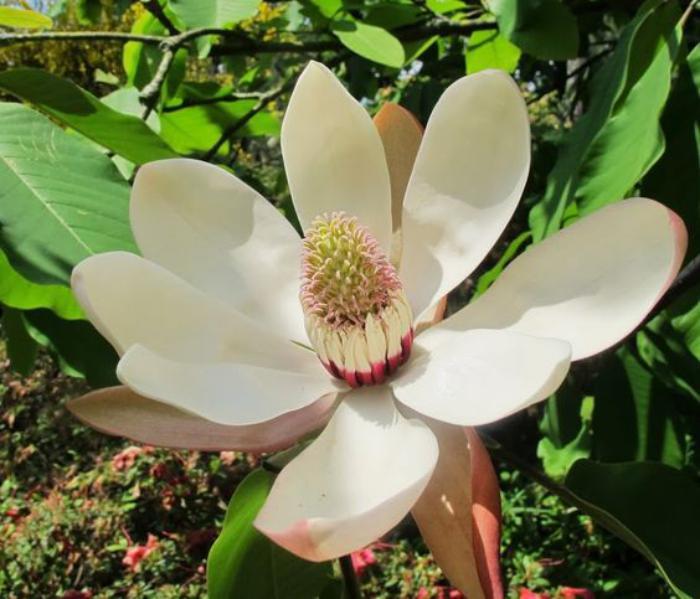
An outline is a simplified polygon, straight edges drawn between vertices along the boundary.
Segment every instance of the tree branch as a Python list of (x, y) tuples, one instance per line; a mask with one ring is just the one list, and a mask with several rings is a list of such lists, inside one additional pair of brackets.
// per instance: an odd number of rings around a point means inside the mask
[[(199, 28), (167, 36), (137, 34), (121, 32), (87, 31), (55, 31), (32, 33), (0, 33), (0, 47), (15, 44), (49, 41), (93, 41), (136, 42), (168, 48), (177, 49), (195, 38), (210, 35), (218, 36), (226, 40), (231, 40), (230, 44), (217, 45), (212, 48), (212, 55), (253, 54), (286, 52), (291, 53), (310, 53), (344, 48), (338, 39), (333, 38), (303, 42), (262, 42), (242, 36), (240, 31), (217, 28)], [(465, 35), (478, 30), (488, 30), (497, 28), (495, 22), (482, 21), (461, 23), (440, 23), (403, 28), (393, 32), (400, 41), (414, 41), (437, 35)]]
[(158, 0), (142, 0), (142, 3), (149, 12), (160, 22), (170, 35), (178, 35), (180, 32), (165, 13)]
[(246, 125), (254, 116), (260, 112), (270, 103), (291, 89), (296, 81), (296, 77), (293, 77), (283, 85), (261, 96), (257, 103), (242, 117), (224, 130), (217, 141), (206, 153), (202, 158), (208, 161), (212, 159), (227, 140)]

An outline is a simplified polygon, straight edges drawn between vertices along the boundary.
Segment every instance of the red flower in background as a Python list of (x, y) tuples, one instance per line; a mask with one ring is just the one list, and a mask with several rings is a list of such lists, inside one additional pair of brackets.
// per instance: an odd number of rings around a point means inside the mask
[(135, 545), (127, 549), (125, 556), (122, 561), (122, 564), (128, 567), (133, 572), (138, 571), (140, 564), (140, 562), (159, 547), (158, 539), (153, 535), (149, 533), (146, 545)]
[(595, 599), (595, 594), (590, 590), (585, 588), (563, 587), (559, 590), (559, 596), (563, 599), (574, 599), (578, 597), (585, 599)]
[(351, 553), (351, 558), (354, 571), (358, 577), (362, 576), (367, 567), (371, 566), (377, 563), (376, 557), (371, 547)]
[(549, 595), (546, 593), (539, 593), (535, 592), (523, 587), (519, 588), (519, 599), (549, 599)]

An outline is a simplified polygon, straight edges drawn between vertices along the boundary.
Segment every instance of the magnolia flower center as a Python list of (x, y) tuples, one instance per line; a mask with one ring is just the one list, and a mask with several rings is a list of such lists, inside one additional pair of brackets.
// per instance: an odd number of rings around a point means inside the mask
[(410, 307), (395, 269), (372, 234), (354, 218), (341, 212), (316, 216), (303, 242), (301, 300), (308, 336), (322, 363), (332, 375), (345, 380), (353, 387), (381, 382), (408, 358), (413, 340), (412, 315)]

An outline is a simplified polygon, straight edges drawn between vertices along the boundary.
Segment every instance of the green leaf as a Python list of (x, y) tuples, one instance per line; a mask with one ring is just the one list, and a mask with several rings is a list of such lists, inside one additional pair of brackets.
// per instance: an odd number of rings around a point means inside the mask
[(343, 45), (355, 53), (369, 60), (395, 68), (401, 68), (405, 62), (404, 48), (396, 37), (383, 28), (352, 20), (347, 16), (333, 22), (331, 26), (332, 32), (336, 35)]
[(83, 313), (70, 288), (63, 285), (42, 285), (33, 283), (25, 279), (13, 269), (4, 253), (0, 251), (0, 302), (9, 307), (19, 309), (27, 309), (48, 308), (62, 318), (72, 320), (83, 318)]
[[(214, 145), (226, 128), (233, 125), (247, 114), (258, 102), (253, 99), (245, 99), (194, 106), (163, 112), (161, 116), (161, 136), (175, 149), (182, 154), (187, 154), (206, 151)], [(236, 134), (240, 136), (254, 137), (259, 136), (278, 136), (280, 128), (279, 118), (267, 111), (261, 111), (246, 123)], [(216, 85), (198, 85), (189, 83), (184, 85), (182, 99), (197, 101), (226, 95), (227, 89)], [(226, 143), (220, 152), (227, 152)]]
[(563, 60), (576, 57), (578, 51), (579, 33), (576, 19), (569, 9), (559, 0), (490, 0), (489, 8), (496, 17), (501, 32), (514, 44), (524, 52), (540, 59), (549, 60)]
[(28, 376), (31, 372), (35, 363), (38, 349), (38, 345), (35, 340), (31, 337), (24, 322), (21, 311), (2, 306), (2, 328), (6, 342), (6, 349), (10, 364), (13, 370), (24, 376)]
[(119, 175), (111, 161), (84, 139), (68, 133), (22, 104), (0, 103), (0, 243), (14, 268), (32, 282), (46, 284), (68, 284), (73, 266), (89, 255), (112, 250), (136, 251), (128, 221), (129, 187)]
[(597, 459), (611, 462), (633, 460), (661, 461), (675, 467), (681, 467), (685, 462), (685, 440), (678, 413), (674, 405), (675, 400), (673, 392), (643, 363), (624, 346), (610, 360), (600, 374), (595, 386), (595, 408), (593, 417), (594, 439), (594, 454)]
[(567, 134), (549, 178), (543, 199), (530, 212), (530, 224), (536, 242), (560, 229), (566, 208), (576, 208), (575, 200), (579, 200), (584, 211), (589, 211), (602, 204), (620, 199), (650, 167), (660, 154), (659, 116), (668, 93), (671, 67), (677, 43), (674, 31), (679, 9), (675, 3), (650, 0), (639, 11), (636, 17), (624, 29), (614, 52), (592, 79), (590, 92), (591, 102), (587, 111)]
[(6, 27), (26, 29), (43, 29), (52, 27), (52, 20), (47, 16), (37, 12), (30, 10), (4, 6), (0, 6), (0, 27)]
[(223, 28), (240, 21), (253, 17), (257, 13), (260, 0), (169, 0), (169, 6), (178, 17), (188, 30), (203, 27), (212, 27)]
[(647, 174), (642, 184), (642, 195), (656, 199), (676, 211), (685, 223), (689, 233), (688, 256), (694, 256), (700, 253), (700, 164), (700, 45), (697, 45), (687, 57), (680, 60), (678, 75), (663, 113), (661, 125), (666, 142), (665, 153)]
[(426, 0), (426, 4), (427, 8), (436, 14), (441, 15), (466, 8), (466, 5), (462, 0)]
[(472, 301), (477, 297), (483, 294), (500, 275), (505, 268), (523, 248), (527, 242), (531, 241), (531, 234), (528, 230), (519, 235), (512, 241), (501, 255), (498, 261), (494, 266), (478, 278), (476, 285)]
[(315, 563), (300, 559), (275, 544), (251, 526), (270, 490), (274, 477), (267, 471), (260, 469), (249, 474), (237, 488), (229, 504), (221, 533), (210, 550), (207, 562), (207, 586), (210, 599), (231, 599), (241, 597), (263, 597), (271, 599), (315, 599), (331, 579), (332, 571), (330, 563)]
[(74, 129), (104, 147), (137, 164), (178, 156), (171, 148), (139, 118), (127, 115), (112, 109), (90, 93), (68, 80), (58, 77), (40, 69), (28, 68), (21, 68), (0, 73), (0, 88), (32, 104), (38, 109), (61, 123)]
[(64, 320), (47, 310), (33, 310), (22, 313), (30, 335), (40, 344), (46, 347), (56, 355), (62, 370), (70, 376), (85, 378), (92, 388), (112, 386), (119, 383), (116, 374), (116, 366), (119, 358), (116, 352), (95, 328), (88, 322), (83, 320), (69, 321)]
[(487, 69), (499, 69), (512, 73), (517, 67), (521, 53), (519, 48), (511, 43), (502, 35), (495, 31), (482, 30), (473, 32), (469, 38), (466, 54), (467, 73), (472, 74)]
[(591, 426), (593, 407), (593, 397), (585, 396), (569, 379), (546, 401), (543, 417), (540, 423), (540, 429), (545, 436), (540, 441), (537, 448), (537, 456), (541, 459), (547, 475), (556, 480), (563, 479), (571, 465), (578, 459), (590, 457), (592, 441)]
[(697, 550), (697, 543), (700, 536), (700, 519), (697, 514), (700, 503), (700, 485), (689, 475), (663, 464), (640, 462), (627, 462), (612, 464), (603, 464), (581, 459), (571, 467), (564, 484), (574, 495), (575, 502), (604, 526), (638, 550), (658, 568), (676, 593), (684, 599), (700, 597), (700, 554)]
[(77, 0), (76, 5), (76, 14), (78, 21), (81, 25), (94, 25), (98, 23), (102, 14), (102, 4), (100, 0)]

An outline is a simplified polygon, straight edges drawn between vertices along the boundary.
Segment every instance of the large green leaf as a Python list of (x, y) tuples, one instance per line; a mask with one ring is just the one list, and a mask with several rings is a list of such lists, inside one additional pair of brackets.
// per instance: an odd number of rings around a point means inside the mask
[(1, 320), (3, 336), (6, 342), (6, 352), (13, 370), (25, 376), (29, 375), (33, 369), (38, 351), (38, 344), (31, 336), (28, 331), (22, 315), (21, 311), (2, 306), (2, 316)]
[(645, 555), (661, 572), (677, 594), (684, 599), (700, 598), (700, 552), (696, 549), (700, 536), (700, 519), (697, 514), (700, 503), (700, 485), (692, 477), (665, 464), (641, 462), (627, 462), (612, 464), (603, 464), (581, 459), (571, 467), (564, 484), (575, 495), (571, 499), (608, 529)]
[(0, 6), (0, 27), (8, 27), (26, 29), (43, 29), (52, 27), (52, 20), (47, 16), (35, 11), (24, 9), (4, 6)]
[(595, 408), (593, 416), (594, 440), (594, 455), (599, 460), (613, 462), (631, 460), (662, 461), (672, 466), (681, 467), (685, 461), (685, 436), (675, 402), (674, 393), (637, 357), (626, 348), (622, 348), (608, 360), (596, 383), (595, 392)]
[(500, 69), (508, 72), (513, 72), (517, 66), (521, 53), (518, 47), (514, 45), (503, 35), (495, 31), (481, 30), (470, 34), (466, 54), (467, 73), (471, 74), (490, 68)]
[(645, 177), (642, 186), (642, 194), (648, 197), (655, 198), (676, 211), (685, 222), (689, 235), (688, 255), (692, 257), (700, 253), (700, 44), (690, 52), (685, 60), (680, 61), (678, 74), (661, 120), (661, 124), (666, 141), (666, 148), (664, 154)]
[(72, 128), (106, 148), (137, 164), (178, 156), (175, 152), (153, 131), (140, 119), (112, 109), (90, 93), (71, 82), (40, 69), (28, 68), (20, 68), (0, 73), (0, 88), (32, 104), (38, 109), (60, 122)]
[(32, 283), (23, 277), (13, 269), (4, 253), (0, 250), (0, 302), (6, 306), (18, 309), (29, 309), (46, 308), (50, 309), (62, 318), (72, 320), (83, 318), (83, 313), (70, 288), (64, 285), (44, 285)]
[(271, 599), (315, 599), (332, 577), (330, 562), (316, 563), (300, 559), (275, 544), (256, 530), (252, 525), (269, 492), (274, 476), (265, 470), (255, 470), (237, 488), (229, 504), (221, 533), (210, 550), (207, 562), (207, 584), (210, 599), (232, 599), (242, 597), (263, 597)]
[(578, 51), (579, 33), (576, 19), (569, 9), (559, 0), (490, 0), (489, 7), (496, 17), (501, 31), (510, 41), (525, 52), (537, 58), (551, 60), (563, 60), (575, 57)]
[(84, 139), (66, 132), (46, 118), (20, 104), (0, 103), (0, 243), (14, 268), (32, 282), (46, 284), (68, 284), (73, 265), (91, 254), (121, 249), (136, 251), (128, 221), (129, 187), (119, 175), (111, 161)]
[(222, 28), (237, 22), (253, 17), (257, 12), (261, 0), (169, 0), (169, 6), (185, 26), (189, 29), (204, 27), (217, 27)]
[(63, 371), (70, 376), (85, 378), (92, 388), (112, 386), (119, 383), (116, 375), (117, 353), (89, 322), (82, 320), (70, 321), (64, 320), (47, 310), (32, 310), (23, 312), (23, 317), (27, 326), (29, 333), (35, 341), (46, 347), (55, 354)]
[(602, 204), (619, 199), (632, 187), (660, 155), (661, 146), (658, 119), (668, 94), (670, 73), (677, 43), (674, 27), (679, 15), (676, 3), (650, 0), (639, 11), (637, 15), (624, 29), (614, 53), (596, 74), (591, 85), (591, 102), (589, 108), (566, 136), (557, 161), (549, 176), (544, 197), (530, 212), (530, 222), (536, 242), (561, 228), (564, 211), (578, 198), (584, 210), (591, 210)]
[(334, 21), (331, 26), (332, 31), (345, 46), (355, 53), (374, 62), (396, 68), (402, 67), (405, 62), (405, 53), (401, 42), (392, 34), (383, 28), (354, 20), (347, 16)]

